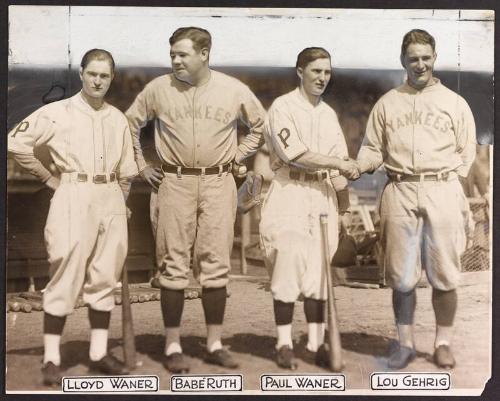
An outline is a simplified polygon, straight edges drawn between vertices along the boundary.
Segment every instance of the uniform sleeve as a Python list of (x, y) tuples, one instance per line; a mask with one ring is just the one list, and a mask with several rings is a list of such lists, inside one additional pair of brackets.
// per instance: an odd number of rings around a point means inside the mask
[(120, 179), (136, 176), (138, 174), (138, 170), (137, 165), (134, 159), (134, 154), (132, 144), (132, 139), (129, 127), (126, 123), (123, 132), (123, 145), (122, 149), (121, 156), (118, 166), (118, 175)]
[(279, 158), (288, 164), (297, 157), (305, 153), (308, 149), (302, 141), (288, 110), (286, 110), (286, 106), (282, 104), (277, 105), (273, 104), (268, 113), (266, 128), (270, 141), (275, 152)]
[(151, 86), (149, 83), (138, 95), (125, 114), (128, 120), (130, 131), (133, 150), (138, 169), (141, 171), (147, 166), (142, 150), (140, 142), (140, 137), (141, 129), (146, 126), (147, 122), (155, 117), (154, 104), (152, 98), (152, 93)]
[(458, 97), (458, 105), (457, 120), (455, 124), (455, 131), (457, 146), (457, 151), (460, 155), (462, 160), (462, 165), (457, 170), (457, 174), (465, 178), (468, 174), (476, 155), (476, 130), (474, 118), (471, 110), (468, 104), (462, 97)]
[(249, 132), (243, 139), (239, 145), (237, 150), (235, 159), (237, 163), (241, 163), (243, 160), (252, 155), (264, 144), (264, 126), (266, 113), (260, 102), (250, 89), (244, 85), (242, 85), (241, 96), (242, 100), (241, 101), (239, 117), (242, 122), (249, 128)]
[(381, 166), (385, 158), (385, 148), (384, 144), (385, 126), (385, 121), (382, 104), (378, 101), (371, 112), (367, 124), (365, 135), (360, 149), (358, 153), (357, 160), (363, 172), (374, 172), (377, 168)]
[(53, 134), (53, 127), (54, 123), (46, 109), (42, 107), (42, 108), (36, 111), (15, 126), (8, 134), (8, 151), (15, 154), (33, 154), (34, 147), (39, 146), (49, 141)]
[[(336, 127), (334, 127), (334, 135), (336, 136), (335, 145), (329, 155), (342, 159), (348, 156), (348, 151), (347, 144), (341, 126), (335, 113), (336, 123)], [(340, 174), (339, 170), (333, 169), (330, 172), (331, 181), (334, 187), (337, 192), (346, 189), (348, 186), (348, 181), (345, 177)]]
[(48, 181), (52, 176), (51, 172), (46, 168), (43, 165), (33, 154), (16, 153), (12, 153), (15, 160), (20, 166), (34, 176), (39, 180), (44, 183)]

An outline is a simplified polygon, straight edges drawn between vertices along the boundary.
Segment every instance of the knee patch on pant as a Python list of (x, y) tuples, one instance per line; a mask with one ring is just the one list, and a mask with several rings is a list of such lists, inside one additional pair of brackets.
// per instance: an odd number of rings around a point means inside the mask
[(226, 287), (219, 288), (202, 288), (202, 303), (205, 316), (205, 320), (207, 325), (221, 325), (223, 321), (226, 303), (227, 291)]
[(44, 311), (43, 332), (45, 334), (50, 334), (61, 335), (63, 331), (66, 320), (66, 316), (61, 317), (52, 315)]
[(274, 300), (273, 303), (275, 318), (276, 325), (287, 325), (292, 323), (294, 308), (294, 303), (288, 303), (277, 300)]
[(90, 325), (91, 329), (107, 329), (109, 328), (110, 318), (111, 313), (108, 311), (100, 311), (93, 309), (89, 307), (88, 309), (88, 313)]
[(324, 314), (325, 300), (318, 300), (310, 298), (304, 298), (304, 311), (307, 323), (324, 323), (325, 319), (324, 318)]
[(161, 305), (162, 315), (165, 327), (180, 327), (180, 325), (184, 304), (184, 290), (175, 290), (163, 288), (161, 290)]
[(406, 292), (401, 292), (393, 289), (392, 299), (395, 318), (397, 324), (405, 325), (409, 325), (413, 324), (414, 313), (416, 306), (416, 292), (414, 288), (413, 290)]
[(452, 326), (453, 324), (457, 308), (457, 290), (445, 291), (434, 289), (432, 291), (432, 303), (435, 314), (436, 320), (437, 325), (444, 326)]

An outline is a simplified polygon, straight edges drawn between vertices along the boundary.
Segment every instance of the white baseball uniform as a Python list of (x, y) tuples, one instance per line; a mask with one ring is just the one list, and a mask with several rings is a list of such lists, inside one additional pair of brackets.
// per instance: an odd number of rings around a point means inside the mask
[(420, 278), (422, 266), (425, 270), (432, 286), (440, 290), (453, 290), (458, 284), (460, 265), (460, 256), (466, 244), (464, 215), (469, 208), (457, 175), (466, 177), (474, 159), (476, 138), (474, 119), (470, 108), (462, 97), (445, 87), (437, 79), (433, 85), (417, 90), (406, 84), (387, 92), (375, 105), (368, 120), (365, 138), (358, 155), (358, 161), (364, 170), (373, 171), (383, 163), (390, 178), (381, 198), (381, 240), (385, 250), (385, 267), (387, 283), (395, 289), (406, 292), (414, 288)]
[[(161, 286), (172, 289), (182, 289), (187, 286), (192, 246), (199, 273), (199, 280), (203, 287), (221, 288), (227, 284), (230, 267), (230, 255), (233, 244), (234, 224), (236, 213), (236, 188), (233, 176), (227, 169), (233, 160), (240, 162), (256, 151), (263, 141), (262, 133), (264, 124), (265, 112), (259, 101), (246, 85), (234, 78), (210, 69), (210, 79), (203, 85), (196, 87), (179, 80), (172, 74), (163, 75), (151, 81), (137, 97), (126, 113), (130, 124), (136, 161), (140, 170), (146, 167), (139, 139), (140, 130), (150, 120), (155, 119), (155, 147), (164, 168), (172, 168), (176, 172), (166, 172), (158, 191), (157, 199), (152, 198), (152, 218), (156, 231), (156, 255), (158, 266), (162, 273), (159, 279)], [(237, 124), (239, 120), (250, 128), (250, 132), (238, 146), (237, 141)], [(210, 172), (215, 167), (216, 173)]]
[(26, 118), (9, 133), (8, 150), (15, 155), (33, 155), (33, 148), (45, 143), (54, 162), (61, 174), (61, 181), (52, 198), (45, 229), (45, 238), (50, 266), (50, 280), (45, 289), (43, 303), (45, 312), (57, 316), (64, 316), (72, 312), (83, 285), (83, 299), (93, 310), (110, 311), (114, 305), (113, 291), (120, 276), (127, 253), (128, 242), (125, 200), (117, 180), (137, 175), (137, 167), (134, 160), (129, 128), (125, 116), (116, 108), (106, 103), (97, 111), (84, 101), (80, 92), (70, 98), (52, 103), (42, 107)]
[(271, 163), (275, 175), (263, 204), (260, 227), (261, 244), (264, 250), (266, 265), (271, 273), (271, 289), (274, 299), (284, 302), (294, 302), (300, 293), (309, 298), (325, 300), (327, 295), (326, 278), (322, 264), (322, 246), (319, 216), (323, 213), (328, 214), (329, 254), (332, 259), (338, 244), (338, 209), (336, 193), (330, 180), (330, 174), (325, 173), (321, 180), (317, 171), (310, 171), (306, 182), (306, 170), (301, 169), (293, 160), (308, 150), (316, 153), (343, 158), (348, 154), (345, 139), (334, 110), (321, 100), (315, 107), (302, 96), (298, 88), (276, 99), (269, 110), (266, 122), (266, 141), (270, 151)]

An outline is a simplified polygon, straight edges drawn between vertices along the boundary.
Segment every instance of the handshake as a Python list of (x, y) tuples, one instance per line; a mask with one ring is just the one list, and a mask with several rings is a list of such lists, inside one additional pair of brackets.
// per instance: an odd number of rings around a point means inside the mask
[(347, 179), (352, 180), (357, 180), (360, 176), (361, 174), (360, 167), (356, 160), (352, 159), (348, 157), (345, 157), (341, 162), (339, 167), (338, 169), (341, 175), (345, 176)]

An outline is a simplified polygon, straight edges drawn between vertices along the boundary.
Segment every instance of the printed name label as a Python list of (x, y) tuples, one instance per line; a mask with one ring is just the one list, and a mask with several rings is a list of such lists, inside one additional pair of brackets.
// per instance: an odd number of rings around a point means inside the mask
[(170, 388), (172, 392), (185, 392), (222, 391), (242, 391), (243, 383), (242, 375), (182, 375), (177, 376), (173, 375), (170, 380)]
[(261, 375), (261, 391), (345, 391), (345, 376), (340, 374), (334, 374), (332, 375)]
[(372, 390), (446, 390), (450, 389), (451, 381), (449, 373), (373, 373), (371, 376), (371, 386)]
[(93, 376), (71, 377), (64, 377), (62, 383), (62, 388), (63, 392), (72, 393), (76, 393), (81, 392), (85, 393), (104, 392), (157, 392), (159, 389), (159, 380), (158, 376), (146, 375), (148, 376)]

